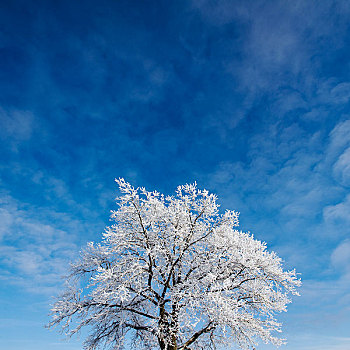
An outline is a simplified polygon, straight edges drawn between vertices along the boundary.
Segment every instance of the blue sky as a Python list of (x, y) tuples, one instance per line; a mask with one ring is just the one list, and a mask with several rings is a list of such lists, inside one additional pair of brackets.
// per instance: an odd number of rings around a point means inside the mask
[[(197, 181), (199, 186), (215, 192), (224, 208), (241, 211), (241, 227), (263, 240), (284, 259), (286, 268), (295, 267), (303, 279), (302, 296), (293, 300), (288, 313), (281, 315), (288, 344), (285, 350), (348, 350), (350, 345), (350, 54), (350, 5), (348, 1), (211, 1), (207, 0), (167, 1), (11, 1), (1, 1), (0, 13), (0, 337), (2, 346), (8, 350), (80, 349), (82, 338), (65, 343), (57, 332), (44, 329), (50, 304), (62, 285), (61, 276), (87, 241), (100, 239), (100, 234), (108, 223), (109, 210), (113, 209), (116, 192), (115, 177), (123, 177), (135, 185), (171, 194), (177, 185)], [(273, 349), (270, 345), (259, 349)]]

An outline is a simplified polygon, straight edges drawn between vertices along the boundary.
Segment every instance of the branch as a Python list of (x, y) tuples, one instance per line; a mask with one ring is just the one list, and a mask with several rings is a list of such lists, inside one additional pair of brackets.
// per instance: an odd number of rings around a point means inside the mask
[[(132, 304), (124, 306), (121, 304), (112, 304), (96, 302), (87, 302), (87, 301), (83, 303), (82, 302), (81, 307), (89, 309), (94, 306), (106, 307), (110, 307), (111, 308), (115, 307), (120, 309), (120, 311), (129, 311), (129, 312), (138, 314), (145, 317), (153, 319), (158, 320), (158, 317), (151, 315), (136, 309), (132, 307), (134, 305)], [(81, 308), (78, 308), (75, 312), (79, 310)], [(136, 305), (138, 304), (133, 304)]]
[[(147, 283), (149, 288), (159, 301), (160, 297), (159, 294), (152, 288), (153, 270), (152, 266), (156, 267), (154, 260), (150, 252), (147, 252), (148, 260), (149, 260), (148, 267), (148, 279)], [(151, 249), (148, 236), (147, 234), (147, 230), (144, 225), (143, 222), (141, 214), (139, 209), (136, 205), (133, 200), (131, 202), (135, 209), (142, 229), (143, 234), (145, 238), (146, 246), (147, 250), (150, 251)]]
[(210, 289), (211, 285), (210, 284), (207, 288), (207, 292), (217, 292), (230, 291), (234, 290), (238, 288), (244, 283), (249, 281), (257, 279), (255, 278), (257, 277), (253, 277), (251, 278), (247, 278), (241, 281), (239, 284), (229, 288), (226, 288), (224, 287), (211, 290)]
[(213, 231), (214, 228), (213, 228), (207, 232), (205, 235), (190, 243), (186, 246), (175, 261), (172, 265), (166, 282), (164, 285), (164, 288), (162, 294), (162, 298), (164, 298), (167, 290), (170, 286), (169, 284), (174, 270), (179, 261), (181, 261), (181, 260), (185, 253), (190, 247), (209, 236)]
[(151, 328), (147, 326), (143, 326), (135, 325), (127, 323), (124, 323), (125, 326), (139, 331), (140, 330), (144, 331), (148, 331), (152, 333), (154, 333), (154, 330)]
[(188, 349), (188, 346), (197, 340), (203, 333), (207, 333), (214, 329), (215, 329), (216, 325), (213, 324), (213, 321), (210, 321), (208, 325), (195, 333), (194, 334), (190, 339), (181, 346), (180, 345), (179, 350), (184, 349), (184, 350)]
[[(137, 295), (142, 297), (148, 300), (154, 304), (154, 305), (158, 306), (158, 301), (154, 299), (147, 295), (143, 294), (143, 291), (138, 291), (131, 287), (132, 286), (128, 286), (125, 288), (127, 288), (131, 291)], [(156, 292), (152, 289), (150, 289), (150, 291), (155, 293)]]
[(145, 317), (153, 319), (158, 320), (158, 317), (156, 317), (152, 315), (145, 313), (141, 311), (130, 308), (121, 308), (122, 310), (129, 311), (129, 312), (138, 314)]

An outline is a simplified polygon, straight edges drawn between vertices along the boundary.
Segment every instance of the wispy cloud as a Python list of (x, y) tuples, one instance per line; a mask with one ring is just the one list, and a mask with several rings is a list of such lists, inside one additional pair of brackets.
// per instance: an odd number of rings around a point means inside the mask
[[(348, 279), (349, 284), (350, 282), (350, 240), (346, 239), (338, 245), (331, 255), (331, 261), (334, 267), (339, 269), (347, 274), (349, 274)], [(350, 291), (349, 289), (349, 293), (350, 295)]]
[(28, 141), (31, 137), (35, 126), (34, 121), (34, 117), (30, 111), (12, 110), (6, 110), (0, 107), (0, 136), (5, 142), (4, 144), (10, 145), (10, 146), (13, 151), (17, 151), (18, 146), (21, 142)]
[[(75, 222), (70, 220), (70, 225), (66, 225), (65, 230), (57, 227), (54, 223), (53, 218), (57, 219), (61, 218), (59, 226), (62, 226), (62, 222), (68, 222), (63, 217), (67, 215), (62, 213), (51, 212), (44, 208), (35, 208), (25, 207), (9, 196), (2, 198), (2, 217), (6, 216), (7, 220), (2, 222), (2, 241), (0, 247), (1, 264), (2, 262), (0, 277), (3, 283), (12, 284), (25, 288), (30, 292), (43, 293), (52, 293), (60, 281), (60, 276), (66, 273), (69, 260), (73, 259), (79, 250), (77, 246), (77, 228)], [(45, 219), (37, 213), (41, 210), (46, 212)]]

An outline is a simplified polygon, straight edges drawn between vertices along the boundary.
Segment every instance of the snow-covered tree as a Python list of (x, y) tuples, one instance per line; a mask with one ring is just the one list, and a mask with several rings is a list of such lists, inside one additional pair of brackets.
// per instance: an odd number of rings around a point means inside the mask
[(284, 271), (279, 257), (273, 252), (267, 252), (265, 243), (254, 239), (252, 235), (238, 230), (238, 213), (234, 211), (219, 212), (216, 196), (205, 190), (198, 189), (196, 184), (179, 186), (174, 196), (165, 196), (155, 191), (150, 193), (143, 188), (135, 188), (121, 178), (117, 180), (122, 195), (117, 198), (118, 210), (112, 212), (111, 218), (115, 223), (105, 229), (101, 244), (89, 243), (77, 263), (72, 264), (68, 288), (58, 299), (52, 309), (53, 318), (49, 326), (61, 325), (63, 331), (69, 335), (76, 334), (82, 327), (89, 326), (91, 332), (85, 343), (87, 350), (105, 346), (114, 349), (122, 349), (126, 339), (139, 349), (181, 350), (190, 349), (212, 349), (221, 344), (235, 343), (240, 349), (251, 349), (260, 340), (278, 345), (284, 342), (273, 334), (280, 331), (280, 325), (275, 319), (275, 314), (286, 310), (290, 294), (297, 294), (296, 289), (300, 284), (294, 271)]

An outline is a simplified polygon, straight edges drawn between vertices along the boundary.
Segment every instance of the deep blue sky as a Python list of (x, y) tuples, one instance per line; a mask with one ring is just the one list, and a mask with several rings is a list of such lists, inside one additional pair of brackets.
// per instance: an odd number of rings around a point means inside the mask
[(283, 317), (285, 334), (289, 342), (285, 350), (348, 350), (350, 346), (350, 103), (350, 5), (348, 1), (211, 1), (207, 0), (167, 1), (25, 1), (11, 0), (0, 3), (0, 298), (0, 345), (9, 350), (81, 349), (81, 341), (61, 342), (57, 332), (44, 329), (52, 296), (58, 293), (70, 260), (76, 257), (81, 246), (90, 240), (99, 240), (117, 195), (114, 177), (123, 177), (134, 185), (171, 194), (177, 185), (197, 181), (199, 186), (215, 192), (224, 208), (241, 211), (241, 227), (263, 240), (285, 260), (286, 268), (296, 267), (304, 282), (301, 293)]

